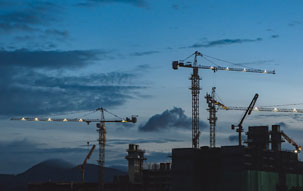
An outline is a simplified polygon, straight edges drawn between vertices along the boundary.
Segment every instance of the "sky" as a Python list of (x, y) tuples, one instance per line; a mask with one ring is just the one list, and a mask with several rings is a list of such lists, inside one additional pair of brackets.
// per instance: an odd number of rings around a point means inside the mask
[[(201, 78), (200, 109), (200, 146), (209, 146), (209, 135), (207, 106), (204, 97), (215, 85), (218, 99), (228, 106), (248, 106), (255, 93), (259, 94), (256, 106), (284, 105), (288, 108), (294, 107), (303, 108), (301, 75), (303, 69), (302, 44), (303, 17), (301, 0), (236, 0), (232, 1), (224, 0), (87, 0), (61, 1), (40, 0), (0, 0), (0, 153), (0, 173), (16, 174), (22, 172), (38, 162), (52, 158), (60, 158), (76, 164), (81, 164), (92, 144), (97, 144), (97, 134), (95, 124), (73, 123), (11, 121), (11, 117), (66, 117), (99, 118), (101, 113), (95, 112), (96, 108), (103, 107), (120, 117), (138, 116), (138, 122), (134, 124), (107, 124), (106, 166), (126, 166), (126, 149), (130, 143), (140, 144), (141, 148), (145, 150), (148, 163), (170, 161), (169, 156), (172, 148), (191, 147), (191, 108), (190, 77), (192, 70), (187, 68), (173, 70), (171, 65), (172, 61), (185, 59), (197, 50), (205, 56), (198, 58), (198, 64), (276, 70), (276, 75), (237, 72), (198, 70)], [(303, 118), (302, 114), (255, 112), (244, 121), (244, 128), (253, 125), (267, 125), (280, 124), (282, 129), (299, 144), (303, 144), (301, 137), (303, 130), (301, 125)], [(243, 114), (241, 111), (219, 111), (216, 135), (216, 146), (237, 145), (236, 132), (230, 129), (231, 124), (238, 124)], [(89, 163), (96, 163), (98, 153), (94, 152)], [(289, 144), (284, 143), (284, 149), (294, 149)], [(107, 112), (106, 119), (117, 119)], [(287, 104), (298, 104), (293, 107)], [(187, 60), (193, 61), (192, 57)]]

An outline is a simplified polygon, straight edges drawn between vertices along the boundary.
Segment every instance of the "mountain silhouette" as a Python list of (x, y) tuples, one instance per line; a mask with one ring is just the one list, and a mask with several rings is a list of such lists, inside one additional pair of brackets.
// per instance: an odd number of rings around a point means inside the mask
[[(29, 183), (55, 182), (81, 182), (81, 170), (75, 165), (66, 161), (59, 159), (49, 159), (51, 160), (44, 161), (30, 168), (24, 172), (16, 175), (12, 175), (0, 174), (0, 191), (26, 191), (27, 185)], [(98, 166), (94, 164), (87, 164), (85, 168), (85, 182), (97, 182), (98, 178)], [(109, 168), (105, 167), (104, 170), (104, 182), (112, 182), (114, 176), (126, 175), (126, 172), (119, 171), (113, 168)]]

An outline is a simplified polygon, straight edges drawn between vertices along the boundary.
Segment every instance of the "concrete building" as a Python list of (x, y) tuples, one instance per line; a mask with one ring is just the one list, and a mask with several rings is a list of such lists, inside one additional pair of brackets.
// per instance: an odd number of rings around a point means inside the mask
[[(279, 126), (272, 126), (272, 132), (269, 132), (267, 126), (256, 126), (249, 127), (248, 138), (247, 140), (248, 146), (223, 146), (220, 148), (211, 148), (207, 147), (195, 148), (187, 148), (173, 149), (172, 154), (172, 191), (182, 191), (187, 190), (196, 191), (200, 190), (207, 191), (224, 191), (228, 190), (237, 191), (285, 191), (296, 188), (303, 187), (303, 163), (299, 161), (297, 153), (286, 151), (281, 151), (281, 144), (282, 140)], [(272, 149), (269, 148), (269, 142), (272, 142)], [(270, 134), (272, 135), (270, 141)]]

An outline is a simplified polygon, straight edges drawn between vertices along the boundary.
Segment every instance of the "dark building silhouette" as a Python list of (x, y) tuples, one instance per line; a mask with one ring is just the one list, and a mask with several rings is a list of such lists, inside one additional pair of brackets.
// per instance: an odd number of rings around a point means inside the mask
[[(223, 146), (220, 148), (211, 148), (207, 147), (195, 148), (187, 148), (173, 149), (172, 154), (172, 191), (178, 191), (190, 190), (193, 191), (224, 191), (228, 190), (235, 191), (287, 191), (291, 189), (298, 189), (303, 186), (303, 163), (299, 161), (297, 153), (286, 151), (281, 151), (281, 145), (282, 139), (279, 125), (274, 125), (270, 133), (267, 126), (256, 126), (250, 127), (247, 136), (247, 147), (243, 146)], [(272, 149), (269, 148), (270, 141), (272, 144)]]

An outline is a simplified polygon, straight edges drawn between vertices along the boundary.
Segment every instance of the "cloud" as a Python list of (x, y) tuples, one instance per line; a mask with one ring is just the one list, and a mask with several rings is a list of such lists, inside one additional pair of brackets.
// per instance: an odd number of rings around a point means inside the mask
[(303, 23), (302, 21), (293, 21), (289, 23), (288, 26), (293, 27), (300, 25), (302, 25)]
[(20, 67), (33, 68), (54, 69), (71, 68), (76, 67), (80, 67), (89, 64), (90, 62), (97, 61), (103, 59), (108, 58), (109, 53), (105, 51), (91, 50), (81, 50), (61, 51), (55, 50), (57, 51), (50, 51), (36, 50), (34, 51), (26, 49), (20, 49), (18, 50), (9, 51), (5, 50), (0, 50), (0, 67)]
[(254, 39), (223, 39), (211, 41), (204, 43), (197, 43), (192, 45), (186, 48), (198, 48), (205, 47), (205, 48), (218, 46), (222, 46), (236, 44), (246, 43), (251, 42), (256, 42), (264, 40), (261, 38), (258, 38)]
[(290, 116), (295, 120), (299, 122), (302, 122), (303, 120), (303, 115), (301, 114), (295, 114)]
[[(183, 128), (190, 129), (192, 125), (192, 120), (190, 117), (186, 116), (183, 109), (181, 108), (174, 107), (173, 109), (164, 111), (163, 113), (152, 116), (144, 125), (142, 123), (139, 127), (139, 131), (148, 132), (165, 130), (166, 129), (179, 128)], [(204, 121), (200, 121), (200, 127), (204, 128), (208, 126)]]
[(99, 106), (108, 107), (113, 107), (124, 104), (128, 99), (132, 99), (141, 95), (138, 91), (145, 87), (133, 85), (134, 79), (137, 79), (137, 75), (133, 73), (122, 72), (96, 73), (84, 75), (71, 75), (65, 76), (63, 71), (81, 71), (82, 68), (90, 64), (108, 57), (107, 53), (99, 51), (34, 51), (24, 50), (8, 51), (2, 50), (0, 53), (0, 73), (1, 77), (0, 86), (1, 90), (0, 99), (0, 115), (22, 115), (45, 114), (61, 112), (85, 110), (90, 110)]
[(274, 125), (278, 125), (282, 128), (288, 129), (289, 128), (289, 124), (288, 126), (285, 122), (281, 122), (277, 123)]
[(82, 6), (89, 7), (94, 6), (100, 4), (118, 3), (128, 4), (138, 7), (147, 7), (148, 5), (146, 1), (144, 0), (85, 0), (87, 1), (83, 1), (77, 4), (77, 5)]
[(279, 35), (275, 34), (277, 35), (271, 35), (271, 38), (279, 38)]
[(55, 15), (61, 12), (62, 8), (54, 3), (50, 2), (44, 2), (32, 2), (31, 3), (27, 2), (20, 3), (19, 6), (12, 6), (11, 9), (0, 14), (0, 31), (5, 32), (21, 31), (25, 31), (30, 32), (39, 30), (39, 26), (47, 26), (52, 23), (56, 21)]
[(144, 52), (135, 52), (130, 54), (130, 56), (142, 56), (155, 54), (160, 52), (156, 51), (146, 51)]
[[(58, 77), (54, 77), (34, 72), (29, 72), (15, 77), (14, 82), (7, 86), (2, 87), (3, 92), (0, 96), (0, 102), (2, 106), (0, 110), (0, 115), (25, 115), (59, 113), (70, 111), (89, 110), (93, 109), (99, 106), (110, 107), (121, 105), (126, 102), (127, 99), (135, 98), (136, 90), (142, 89), (143, 87), (128, 85), (119, 85), (120, 81), (124, 79), (126, 80), (133, 77), (132, 75), (120, 73), (94, 74), (86, 76)], [(120, 76), (116, 80), (115, 76)]]

